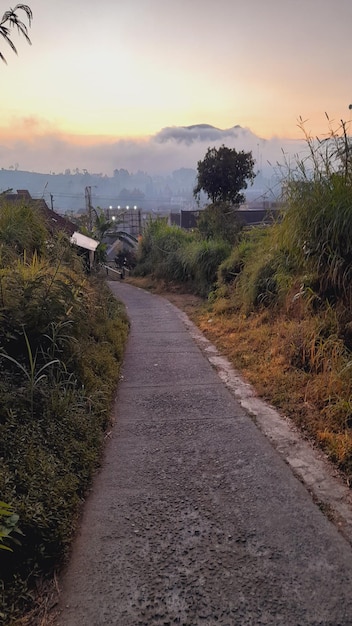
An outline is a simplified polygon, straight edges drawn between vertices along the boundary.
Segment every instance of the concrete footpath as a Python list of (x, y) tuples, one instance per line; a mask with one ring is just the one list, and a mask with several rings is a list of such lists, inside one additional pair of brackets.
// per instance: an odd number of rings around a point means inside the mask
[(132, 324), (115, 409), (115, 423), (107, 445), (103, 464), (86, 504), (81, 525), (67, 570), (62, 580), (61, 613), (56, 623), (60, 626), (241, 626), (249, 625), (312, 626), (352, 626), (352, 552), (350, 544), (314, 503), (310, 494), (226, 386), (196, 343), (174, 307), (166, 300), (121, 282), (110, 283), (114, 294), (125, 303)]

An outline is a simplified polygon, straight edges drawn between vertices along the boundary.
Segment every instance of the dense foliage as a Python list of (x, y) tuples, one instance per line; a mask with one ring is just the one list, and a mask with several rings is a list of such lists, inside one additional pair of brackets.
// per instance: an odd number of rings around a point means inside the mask
[[(62, 559), (72, 536), (80, 504), (93, 472), (98, 464), (105, 431), (109, 423), (112, 399), (117, 383), (128, 326), (124, 312), (106, 288), (92, 276), (87, 277), (83, 271), (81, 261), (63, 233), (50, 236), (34, 206), (0, 206), (0, 365), (2, 374), (0, 384), (0, 499), (11, 509), (0, 508), (0, 540), (7, 533), (3, 543), (12, 550), (0, 551), (0, 616), (9, 624), (16, 613), (31, 607), (32, 598), (30, 591), (38, 577), (47, 572)], [(12, 531), (19, 530), (22, 534), (6, 532), (11, 521)]]

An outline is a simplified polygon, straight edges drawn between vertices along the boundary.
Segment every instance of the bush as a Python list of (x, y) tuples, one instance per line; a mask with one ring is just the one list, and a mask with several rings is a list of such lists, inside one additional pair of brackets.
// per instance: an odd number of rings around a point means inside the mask
[(244, 226), (238, 211), (238, 207), (234, 206), (229, 203), (221, 203), (219, 204), (211, 204), (201, 211), (197, 223), (198, 229), (202, 237), (208, 240), (216, 239), (220, 239), (233, 245), (238, 241), (240, 233)]
[(5, 265), (16, 259), (26, 251), (27, 255), (31, 256), (35, 251), (44, 254), (49, 237), (41, 216), (38, 211), (24, 203), (1, 203), (0, 208), (0, 267)]
[(219, 266), (218, 277), (219, 284), (228, 284), (236, 280), (236, 279), (242, 271), (248, 259), (255, 250), (262, 238), (267, 236), (266, 230), (261, 228), (255, 228), (251, 230), (243, 233), (237, 245), (233, 247), (230, 254)]
[(216, 279), (218, 266), (230, 252), (230, 245), (223, 241), (203, 240), (195, 233), (188, 233), (175, 226), (168, 226), (165, 220), (150, 221), (145, 232), (138, 253), (138, 260), (134, 275), (143, 275), (152, 274), (155, 278), (164, 280), (168, 282), (177, 282), (185, 285), (197, 294), (207, 295), (211, 289)]
[(168, 226), (166, 219), (160, 218), (155, 220), (150, 220), (146, 227), (137, 252), (137, 264), (133, 274), (138, 275), (144, 275), (151, 274), (158, 278), (162, 278), (166, 280), (174, 280), (174, 273), (180, 271), (174, 266), (178, 264), (178, 251), (183, 244), (189, 239), (189, 234), (175, 226)]

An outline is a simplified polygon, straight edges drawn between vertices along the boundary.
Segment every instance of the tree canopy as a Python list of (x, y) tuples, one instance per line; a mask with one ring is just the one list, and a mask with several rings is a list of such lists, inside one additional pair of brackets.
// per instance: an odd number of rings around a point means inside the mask
[(194, 189), (194, 196), (199, 199), (201, 191), (204, 191), (208, 196), (213, 204), (220, 203), (231, 203), (237, 205), (244, 201), (244, 195), (240, 192), (248, 187), (248, 182), (252, 182), (255, 176), (254, 169), (254, 161), (251, 152), (237, 151), (222, 145), (219, 149), (215, 148), (208, 148), (207, 152), (203, 160), (198, 161), (197, 183)]
[[(18, 4), (13, 8), (5, 12), (0, 20), (0, 36), (2, 36), (9, 45), (13, 51), (17, 54), (17, 50), (10, 36), (12, 28), (17, 28), (18, 33), (23, 35), (27, 42), (31, 45), (31, 41), (28, 35), (28, 27), (20, 18), (19, 20), (18, 11), (23, 11), (27, 16), (29, 28), (31, 26), (32, 16), (33, 18), (32, 12), (29, 6), (24, 4)], [(3, 62), (7, 63), (7, 62), (0, 50), (0, 58)]]

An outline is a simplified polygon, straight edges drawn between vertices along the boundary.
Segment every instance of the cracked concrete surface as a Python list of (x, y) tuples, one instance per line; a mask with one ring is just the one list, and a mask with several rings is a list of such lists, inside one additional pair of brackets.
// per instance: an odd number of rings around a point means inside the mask
[[(352, 598), (351, 499), (348, 491), (319, 452), (311, 448), (285, 419), (256, 397), (253, 391), (179, 310), (164, 299), (123, 283), (111, 283), (112, 292), (125, 303), (132, 325), (115, 409), (116, 419), (102, 464), (85, 507), (82, 522), (62, 584), (59, 626), (164, 626), (178, 624), (183, 626), (308, 625), (352, 625)], [(333, 510), (334, 523), (322, 512), (323, 507)]]

